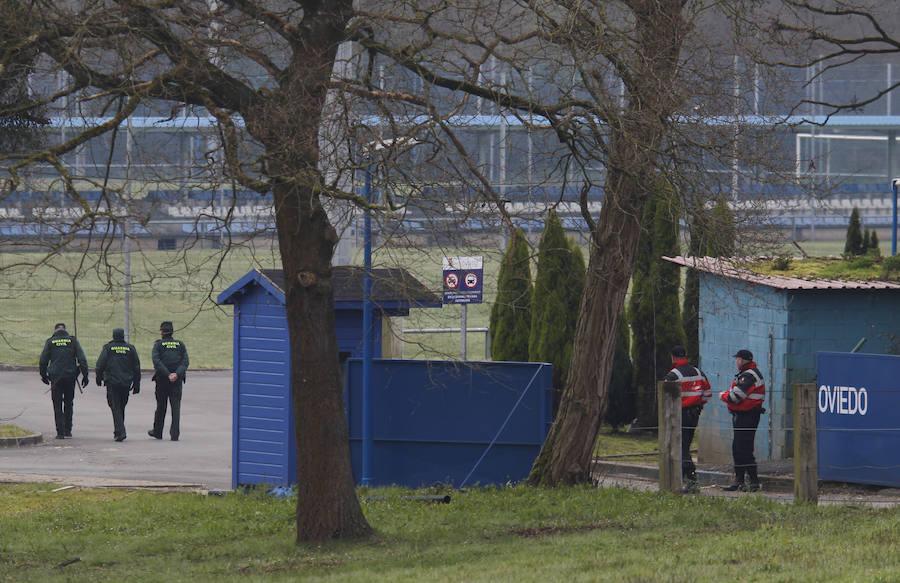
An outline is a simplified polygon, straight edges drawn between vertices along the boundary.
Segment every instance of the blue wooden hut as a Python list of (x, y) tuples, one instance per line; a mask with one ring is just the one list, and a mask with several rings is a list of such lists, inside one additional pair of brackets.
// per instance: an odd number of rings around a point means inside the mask
[(896, 352), (900, 345), (900, 283), (888, 281), (848, 281), (761, 275), (742, 268), (738, 262), (709, 258), (663, 257), (668, 261), (698, 270), (700, 285), (699, 362), (714, 389), (714, 399), (703, 411), (697, 433), (699, 461), (706, 463), (731, 463), (732, 422), (724, 404), (718, 400), (718, 392), (729, 387), (736, 372), (733, 355), (739, 349), (750, 349), (766, 380), (766, 410), (756, 435), (755, 449), (757, 460), (792, 458), (793, 388), (794, 384), (816, 382), (817, 354), (821, 351), (848, 352), (866, 339), (860, 352), (878, 354)]
[[(296, 479), (296, 460), (290, 392), (290, 359), (284, 288), (283, 270), (252, 270), (218, 296), (217, 303), (234, 305), (233, 353), (234, 357), (232, 477), (233, 485), (251, 483), (290, 484)], [(381, 356), (382, 318), (408, 315), (411, 307), (441, 307), (441, 300), (404, 269), (374, 269), (372, 291), (373, 319), (373, 355)], [(362, 356), (363, 335), (363, 267), (339, 266), (332, 270), (337, 338), (342, 360)]]

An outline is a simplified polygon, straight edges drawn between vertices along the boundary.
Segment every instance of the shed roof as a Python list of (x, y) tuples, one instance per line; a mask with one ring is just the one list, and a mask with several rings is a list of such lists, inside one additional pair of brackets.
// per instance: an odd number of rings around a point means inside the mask
[[(440, 307), (442, 303), (440, 297), (429, 290), (405, 269), (395, 268), (378, 268), (372, 270), (372, 302), (383, 308), (410, 307)], [(249, 285), (260, 285), (284, 304), (285, 279), (283, 270), (275, 269), (251, 270), (217, 297), (217, 301), (221, 304), (235, 303), (236, 297)], [(361, 304), (363, 300), (363, 282), (364, 268), (357, 266), (337, 266), (332, 268), (332, 279), (335, 305)]]
[(681, 256), (671, 257), (662, 256), (664, 260), (724, 277), (767, 286), (778, 289), (795, 290), (851, 289), (857, 290), (900, 289), (900, 283), (891, 281), (872, 281), (840, 280), (813, 278), (798, 278), (782, 276), (763, 275), (741, 267), (741, 261), (734, 259), (724, 259), (709, 257), (685, 257)]

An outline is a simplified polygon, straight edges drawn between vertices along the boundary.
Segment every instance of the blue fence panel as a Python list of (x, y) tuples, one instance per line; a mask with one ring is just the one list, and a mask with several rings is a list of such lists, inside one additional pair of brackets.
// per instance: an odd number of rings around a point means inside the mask
[[(539, 363), (420, 361), (375, 359), (372, 366), (373, 436), (372, 463), (373, 482), (378, 485), (396, 484), (417, 487), (441, 483), (455, 486), (517, 482), (527, 476), (545, 438), (551, 421), (552, 365)], [(362, 360), (349, 359), (347, 369), (345, 401), (347, 407), (352, 466), (357, 484), (361, 480), (362, 420)]]
[(818, 473), (820, 479), (900, 487), (900, 414), (900, 356), (850, 353), (818, 352), (817, 423)]

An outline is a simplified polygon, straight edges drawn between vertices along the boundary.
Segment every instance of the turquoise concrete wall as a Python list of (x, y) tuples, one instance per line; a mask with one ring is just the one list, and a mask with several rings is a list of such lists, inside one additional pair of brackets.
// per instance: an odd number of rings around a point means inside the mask
[(900, 348), (900, 290), (812, 290), (791, 292), (789, 318), (790, 340), (786, 357), (788, 383), (814, 382), (816, 371), (816, 352), (821, 351), (850, 352), (862, 337), (867, 340), (857, 352), (875, 354), (896, 354)]
[(786, 410), (783, 388), (788, 316), (785, 295), (772, 288), (703, 273), (700, 276), (700, 363), (713, 388), (713, 400), (704, 408), (697, 433), (698, 459), (703, 463), (730, 463), (732, 459), (731, 449), (732, 433), (731, 416), (724, 403), (719, 400), (718, 393), (729, 388), (737, 371), (733, 355), (738, 349), (750, 349), (765, 379), (767, 388), (766, 405), (767, 413), (762, 416), (755, 442), (757, 460), (778, 459), (784, 456), (786, 437), (782, 418)]

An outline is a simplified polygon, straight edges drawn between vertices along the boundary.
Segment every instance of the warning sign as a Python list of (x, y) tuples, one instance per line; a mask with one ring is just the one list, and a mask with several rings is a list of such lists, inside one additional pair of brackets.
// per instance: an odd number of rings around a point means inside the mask
[(482, 255), (472, 257), (443, 257), (443, 269), (444, 291), (443, 304), (459, 304), (482, 303), (482, 297), (483, 259)]

